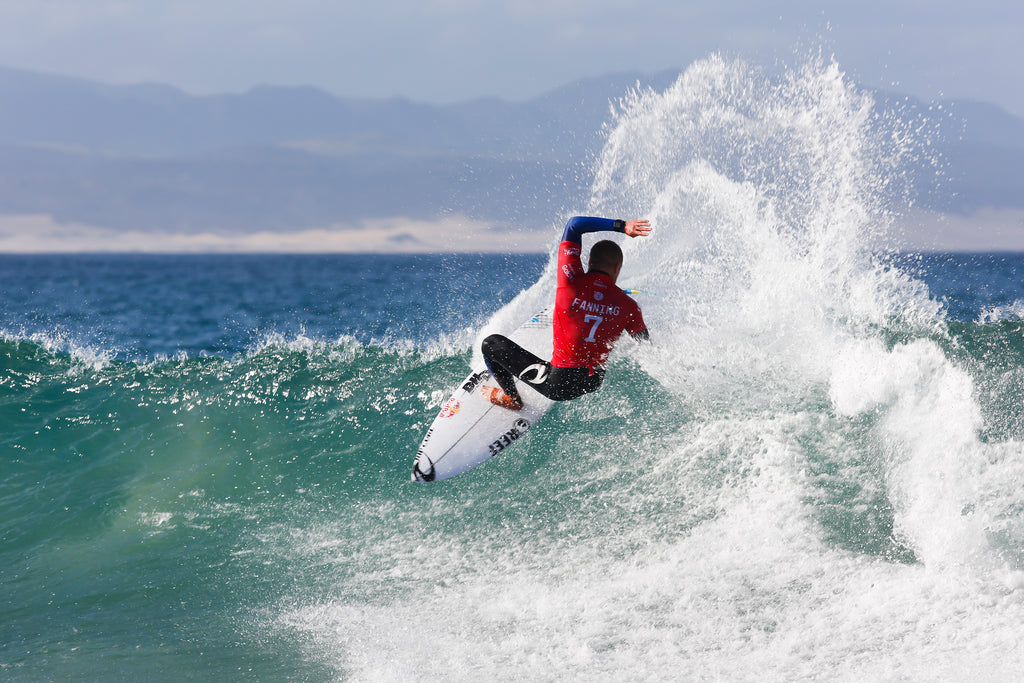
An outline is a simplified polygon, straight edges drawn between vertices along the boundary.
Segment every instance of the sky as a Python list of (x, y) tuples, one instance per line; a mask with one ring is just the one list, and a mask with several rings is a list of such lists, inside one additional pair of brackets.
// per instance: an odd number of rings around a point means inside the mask
[(1024, 117), (1024, 3), (999, 1), (847, 0), (767, 2), (760, 0), (519, 0), (502, 4), (490, 0), (133, 0), (0, 0), (0, 65), (119, 84), (149, 82), (172, 84), (193, 94), (241, 92), (259, 84), (316, 86), (343, 97), (375, 98), (400, 97), (428, 103), (454, 103), (480, 97), (524, 100), (578, 79), (625, 72), (655, 73), (684, 67), (709, 53), (721, 52), (769, 65), (820, 49), (832, 57), (860, 85), (911, 94), (925, 99), (970, 98), (993, 103)]

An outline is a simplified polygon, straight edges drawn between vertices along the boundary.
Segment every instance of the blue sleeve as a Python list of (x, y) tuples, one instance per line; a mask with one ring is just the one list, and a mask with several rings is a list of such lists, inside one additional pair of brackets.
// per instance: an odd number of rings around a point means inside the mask
[(575, 216), (566, 223), (562, 238), (562, 242), (569, 241), (578, 244), (582, 244), (582, 235), (589, 232), (606, 231), (614, 231), (623, 232), (625, 224), (623, 220), (616, 220), (604, 218), (592, 217)]

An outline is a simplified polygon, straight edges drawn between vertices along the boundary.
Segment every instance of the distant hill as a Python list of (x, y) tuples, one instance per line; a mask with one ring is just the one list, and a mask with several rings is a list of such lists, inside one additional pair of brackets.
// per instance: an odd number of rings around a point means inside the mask
[[(523, 103), (484, 99), (445, 107), (401, 100), (352, 100), (307, 87), (259, 87), (241, 94), (197, 97), (165, 85), (110, 86), (84, 80), (0, 68), (0, 214), (50, 214), (57, 219), (121, 229), (208, 230), (289, 230), (384, 216), (432, 217), (457, 212), (488, 220), (546, 225), (577, 206), (588, 190), (593, 160), (602, 146), (602, 125), (609, 116), (608, 104), (637, 84), (663, 89), (676, 80), (677, 70), (653, 75), (621, 74), (575, 82)], [(949, 212), (966, 212), (982, 207), (1024, 207), (1024, 121), (986, 103), (948, 102), (955, 115), (947, 118), (942, 142), (950, 179), (943, 192), (923, 193), (918, 202), (924, 207)], [(881, 105), (927, 110), (927, 105), (893, 94), (878, 94)]]

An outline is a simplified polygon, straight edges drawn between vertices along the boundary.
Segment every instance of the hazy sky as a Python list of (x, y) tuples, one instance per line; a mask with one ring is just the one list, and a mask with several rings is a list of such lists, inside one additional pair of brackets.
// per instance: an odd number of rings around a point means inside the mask
[(998, 103), (1018, 115), (1024, 115), (1024, 5), (1009, 0), (964, 2), (909, 0), (866, 0), (765, 2), (761, 0), (516, 0), (505, 3), (481, 0), (91, 0), (0, 0), (0, 65), (85, 77), (112, 83), (165, 82), (194, 93), (239, 92), (261, 83), (319, 86), (341, 96), (368, 97), (402, 96), (426, 102), (453, 102), (491, 94), (510, 100), (524, 99), (579, 78), (626, 71), (654, 72), (681, 67), (711, 52), (722, 51), (770, 64), (822, 46), (860, 84), (904, 91), (924, 98), (967, 97)]

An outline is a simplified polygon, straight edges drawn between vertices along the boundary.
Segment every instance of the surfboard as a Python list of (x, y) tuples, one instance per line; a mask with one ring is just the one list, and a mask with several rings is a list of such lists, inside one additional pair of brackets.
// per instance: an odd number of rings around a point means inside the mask
[[(411, 480), (421, 482), (439, 481), (464, 472), (505, 452), (549, 411), (554, 402), (540, 394), (528, 383), (516, 382), (524, 404), (523, 409), (516, 411), (494, 405), (481, 393), (482, 386), (498, 386), (482, 360), (445, 402), (425, 435), (414, 462)], [(550, 358), (552, 347), (552, 308), (548, 308), (526, 321), (508, 337), (541, 358)]]

